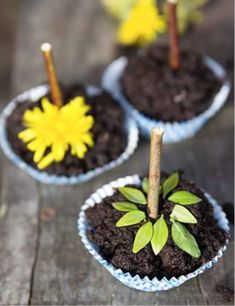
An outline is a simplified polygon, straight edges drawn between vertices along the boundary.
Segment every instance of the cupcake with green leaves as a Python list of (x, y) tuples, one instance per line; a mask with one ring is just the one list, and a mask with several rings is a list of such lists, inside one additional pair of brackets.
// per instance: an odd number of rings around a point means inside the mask
[(144, 291), (158, 291), (170, 289), (178, 286), (189, 279), (205, 271), (218, 261), (226, 249), (229, 236), (229, 228), (227, 219), (219, 204), (207, 193), (192, 182), (185, 179), (181, 171), (174, 171), (170, 173), (164, 173), (160, 171), (160, 156), (163, 131), (156, 128), (151, 132), (151, 144), (149, 173), (148, 177), (135, 175), (118, 179), (97, 190), (85, 203), (80, 213), (78, 223), (79, 233), (86, 248), (106, 269), (127, 286)]

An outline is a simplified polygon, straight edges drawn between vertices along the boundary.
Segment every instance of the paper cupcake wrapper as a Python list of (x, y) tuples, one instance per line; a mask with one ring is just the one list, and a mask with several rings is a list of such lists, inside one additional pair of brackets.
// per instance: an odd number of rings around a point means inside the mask
[(164, 130), (164, 136), (163, 141), (166, 143), (175, 143), (191, 137), (195, 135), (209, 119), (215, 115), (222, 107), (226, 101), (231, 88), (231, 84), (226, 78), (226, 73), (222, 66), (209, 57), (204, 57), (204, 61), (218, 79), (222, 80), (222, 86), (216, 95), (215, 95), (209, 108), (199, 115), (189, 120), (178, 122), (165, 122), (149, 118), (141, 113), (129, 103), (122, 92), (120, 81), (121, 76), (128, 61), (126, 57), (120, 57), (109, 65), (106, 69), (102, 77), (102, 87), (106, 90), (126, 109), (128, 113), (134, 117), (140, 129), (141, 134), (146, 138), (150, 138), (150, 131), (154, 126), (158, 126)]
[[(47, 94), (48, 90), (48, 85), (42, 85), (31, 89), (21, 94), (11, 101), (4, 109), (0, 117), (0, 145), (3, 151), (8, 158), (15, 164), (25, 171), (35, 179), (43, 183), (49, 184), (62, 185), (69, 185), (81, 183), (87, 181), (92, 178), (96, 176), (121, 164), (131, 156), (135, 150), (137, 146), (138, 140), (138, 129), (135, 120), (131, 117), (126, 114), (124, 125), (125, 132), (127, 136), (127, 145), (125, 150), (117, 159), (110, 162), (101, 167), (96, 168), (83, 174), (67, 177), (64, 175), (59, 175), (49, 174), (43, 171), (39, 171), (28, 164), (17, 155), (12, 149), (7, 137), (6, 124), (7, 119), (9, 115), (13, 112), (17, 104), (29, 99), (33, 103), (39, 99)], [(91, 96), (98, 95), (101, 89), (91, 86), (87, 86), (87, 94)]]
[[(90, 254), (118, 280), (128, 287), (143, 291), (154, 292), (166, 290), (177, 287), (192, 278), (193, 278), (211, 268), (223, 254), (226, 251), (228, 240), (224, 246), (220, 248), (217, 254), (214, 258), (191, 273), (178, 277), (173, 277), (168, 280), (165, 276), (161, 279), (154, 277), (151, 281), (147, 276), (142, 279), (139, 275), (131, 276), (130, 272), (125, 273), (120, 269), (115, 268), (112, 264), (106, 261), (99, 253), (98, 247), (90, 241), (87, 236), (87, 230), (90, 228), (88, 224), (85, 212), (88, 208), (93, 206), (98, 203), (101, 203), (103, 199), (109, 196), (112, 196), (116, 188), (128, 185), (140, 185), (141, 181), (138, 175), (129, 176), (115, 180), (105, 185), (90, 196), (82, 207), (78, 219), (78, 231), (82, 241)], [(222, 210), (220, 206), (209, 194), (204, 192), (204, 193), (208, 200), (214, 208), (214, 217), (217, 222), (219, 227), (223, 229), (227, 232), (229, 232), (229, 223), (224, 212)]]

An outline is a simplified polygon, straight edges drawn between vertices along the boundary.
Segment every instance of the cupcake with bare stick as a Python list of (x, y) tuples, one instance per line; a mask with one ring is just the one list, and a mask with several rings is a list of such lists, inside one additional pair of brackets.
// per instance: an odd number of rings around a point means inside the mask
[[(177, 0), (167, 0), (168, 16), (168, 26), (169, 46), (163, 46), (154, 44), (147, 48), (140, 50), (127, 58), (123, 57), (119, 58), (109, 65), (104, 73), (102, 82), (104, 88), (110, 92), (128, 112), (134, 116), (140, 128), (141, 133), (148, 138), (152, 127), (157, 126), (164, 128), (165, 133), (164, 142), (177, 142), (193, 136), (224, 104), (229, 93), (230, 89), (230, 83), (226, 77), (226, 73), (222, 66), (209, 57), (200, 55), (192, 50), (181, 50), (179, 43), (177, 21)], [(133, 21), (130, 28), (125, 30), (134, 31)], [(146, 26), (143, 21), (143, 28)]]
[(11, 160), (26, 171), (36, 179), (45, 183), (60, 184), (73, 184), (85, 181), (103, 172), (120, 164), (130, 156), (136, 148), (138, 139), (138, 131), (134, 120), (125, 115), (124, 111), (109, 94), (96, 87), (78, 84), (70, 85), (59, 85), (52, 56), (52, 46), (48, 43), (43, 43), (41, 47), (48, 78), (48, 84), (35, 87), (17, 97), (6, 106), (1, 115), (0, 128), (0, 140), (2, 149)]
[(151, 144), (149, 170), (149, 177), (136, 175), (120, 178), (98, 189), (84, 204), (79, 215), (78, 224), (79, 233), (84, 244), (90, 254), (114, 276), (127, 286), (144, 291), (159, 291), (166, 290), (176, 287), (212, 267), (223, 254), (226, 249), (229, 235), (228, 221), (219, 204), (207, 193), (198, 187), (191, 181), (184, 179), (182, 172), (176, 171), (165, 173), (160, 171), (160, 159), (163, 130), (154, 127), (151, 132)]

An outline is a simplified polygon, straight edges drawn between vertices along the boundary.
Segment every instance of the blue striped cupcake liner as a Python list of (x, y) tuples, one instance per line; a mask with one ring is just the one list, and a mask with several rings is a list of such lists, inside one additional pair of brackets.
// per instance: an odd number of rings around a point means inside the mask
[[(131, 117), (125, 113), (124, 128), (127, 138), (127, 145), (124, 152), (120, 155), (117, 159), (110, 162), (101, 167), (96, 168), (83, 174), (76, 175), (68, 177), (61, 175), (49, 174), (46, 172), (37, 170), (28, 164), (17, 155), (12, 149), (7, 137), (6, 123), (7, 119), (11, 114), (14, 110), (17, 104), (28, 100), (34, 103), (47, 94), (49, 89), (47, 85), (42, 85), (31, 89), (21, 94), (11, 101), (4, 109), (0, 117), (0, 145), (3, 151), (8, 158), (15, 164), (19, 167), (24, 170), (35, 179), (40, 182), (48, 184), (61, 185), (69, 185), (78, 184), (87, 181), (96, 176), (121, 164), (131, 156), (137, 147), (139, 135), (137, 126), (135, 120)], [(98, 88), (93, 86), (87, 86), (87, 94), (91, 96), (97, 95), (102, 91)]]
[[(211, 268), (215, 264), (216, 264), (227, 248), (228, 239), (223, 247), (221, 247), (214, 258), (194, 271), (186, 275), (182, 275), (179, 277), (173, 277), (168, 280), (165, 276), (161, 279), (154, 277), (151, 281), (146, 275), (143, 279), (138, 275), (133, 276), (129, 273), (116, 268), (99, 254), (99, 250), (97, 246), (91, 242), (89, 240), (87, 236), (87, 230), (90, 229), (85, 213), (88, 208), (93, 206), (98, 203), (101, 203), (103, 199), (109, 196), (112, 196), (117, 188), (128, 185), (133, 185), (140, 186), (141, 181), (138, 175), (133, 175), (118, 179), (109, 183), (98, 189), (87, 199), (82, 207), (78, 217), (78, 232), (86, 248), (91, 255), (118, 280), (128, 287), (147, 292), (157, 292), (174, 288), (179, 286), (190, 279), (193, 278)], [(205, 196), (213, 207), (214, 211), (214, 217), (217, 222), (218, 226), (227, 232), (229, 232), (229, 223), (224, 212), (222, 210), (220, 205), (209, 194), (204, 192)]]
[(204, 62), (212, 71), (216, 77), (222, 81), (222, 86), (214, 97), (210, 106), (207, 110), (191, 119), (179, 122), (165, 122), (149, 118), (141, 113), (129, 103), (122, 92), (120, 80), (128, 61), (126, 57), (120, 57), (111, 63), (106, 69), (102, 77), (102, 87), (106, 90), (126, 109), (128, 113), (134, 117), (139, 127), (141, 135), (149, 139), (150, 137), (150, 132), (153, 127), (158, 126), (164, 130), (164, 136), (163, 141), (166, 143), (173, 143), (178, 142), (193, 136), (202, 128), (204, 124), (220, 110), (225, 103), (231, 89), (231, 84), (226, 78), (226, 73), (223, 67), (218, 63), (209, 57), (204, 57)]

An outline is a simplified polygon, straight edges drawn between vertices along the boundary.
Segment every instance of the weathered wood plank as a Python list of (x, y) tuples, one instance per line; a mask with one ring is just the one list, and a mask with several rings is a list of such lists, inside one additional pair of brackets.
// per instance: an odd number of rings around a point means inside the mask
[[(34, 276), (34, 283), (31, 304), (46, 304), (50, 303), (57, 304), (102, 304), (109, 304), (111, 298), (110, 294), (114, 281), (105, 271), (89, 258), (80, 240), (77, 236), (76, 225), (77, 212), (83, 198), (89, 193), (88, 186), (82, 185), (80, 189), (71, 187), (65, 188), (45, 187), (41, 187), (41, 206), (40, 246), (38, 254), (38, 259)], [(56, 211), (54, 217), (45, 220), (44, 215), (48, 209)]]
[(10, 93), (10, 86), (12, 58), (14, 47), (14, 41), (16, 29), (17, 17), (19, 6), (17, 2), (13, 0), (2, 0), (0, 4), (0, 38), (1, 36), (0, 45), (1, 50), (0, 65), (0, 82), (1, 86), (0, 97), (0, 112), (2, 108), (8, 101)]
[(234, 268), (233, 264), (234, 252), (234, 243), (231, 243), (228, 248), (224, 256), (220, 261), (219, 264), (207, 272), (207, 273), (200, 276), (199, 280), (202, 292), (206, 299), (206, 301), (212, 305), (233, 305), (234, 301), (234, 297), (233, 293), (234, 287)]
[[(79, 81), (99, 82), (99, 75), (97, 72), (106, 65), (107, 60), (111, 60), (112, 56), (114, 36), (114, 25), (106, 16), (99, 2), (91, 0), (86, 1), (82, 0), (63, 0), (59, 1), (55, 0), (43, 0), (37, 1), (23, 0), (21, 3), (21, 11), (16, 45), (18, 46), (15, 56), (16, 65), (14, 71), (13, 80), (17, 85), (18, 91), (22, 91), (27, 89), (46, 80), (44, 68), (44, 64), (41, 58), (40, 49), (40, 44), (45, 41), (50, 41), (53, 46), (55, 59), (59, 76), (65, 81)], [(25, 77), (18, 78), (23, 72)], [(28, 35), (24, 35), (27, 31)]]
[[(28, 304), (31, 288), (31, 279), (32, 271), (35, 259), (37, 234), (37, 215), (36, 190), (34, 182), (24, 173), (12, 165), (6, 160), (1, 151), (0, 156), (0, 235), (1, 239), (0, 250), (0, 305), (24, 305)], [(0, 99), (0, 108), (7, 103), (7, 99), (9, 99), (10, 87), (10, 83), (11, 57), (13, 49), (14, 29), (16, 28), (17, 4), (15, 0), (2, 0), (0, 6), (0, 26), (1, 44), (0, 75), (1, 88)]]
[[(38, 231), (37, 258), (32, 275), (32, 289), (30, 299), (31, 304), (73, 304), (92, 305), (97, 304), (106, 305), (180, 305), (211, 304), (215, 301), (210, 290), (215, 284), (214, 274), (206, 273), (197, 280), (193, 280), (178, 288), (171, 291), (157, 295), (138, 292), (125, 287), (114, 279), (88, 255), (77, 235), (76, 226), (77, 212), (91, 192), (112, 179), (129, 174), (146, 172), (148, 167), (148, 142), (142, 142), (131, 160), (111, 172), (104, 174), (88, 183), (74, 187), (57, 187), (39, 186), (40, 194), (40, 221)], [(13, 79), (15, 91), (21, 91), (41, 82), (45, 79), (45, 75), (39, 49), (40, 43), (47, 40), (52, 42), (59, 73), (65, 80), (81, 80), (98, 82), (99, 73), (106, 63), (110, 61), (113, 55), (114, 25), (105, 15), (98, 1), (86, 0), (43, 0), (37, 1), (23, 0), (21, 9), (16, 46), (15, 63)], [(232, 104), (228, 104), (222, 112), (215, 118), (194, 138), (179, 144), (165, 146), (163, 154), (163, 169), (170, 170), (180, 167), (186, 169), (186, 176), (194, 180), (207, 190), (220, 201), (232, 201), (233, 195), (233, 186), (232, 159), (233, 145), (232, 141), (233, 127)], [(222, 2), (216, 1), (216, 6), (210, 6), (209, 16), (215, 16), (215, 12), (220, 12), (220, 16), (225, 16), (221, 22), (231, 29), (230, 21), (227, 17), (230, 12), (229, 6), (225, 7)], [(228, 272), (233, 269), (233, 265), (226, 267), (227, 262), (232, 262), (232, 253), (226, 253), (224, 261), (220, 262), (214, 270), (221, 280), (225, 279)], [(224, 49), (218, 40), (218, 59), (230, 56), (231, 48)], [(204, 24), (191, 35), (190, 41), (193, 45), (198, 42), (198, 32), (205, 30), (208, 24)], [(204, 38), (203, 50), (210, 53), (214, 51)], [(209, 17), (211, 21), (210, 27), (215, 29), (217, 21), (214, 17)], [(23, 300), (22, 292), (17, 291), (18, 301)], [(31, 229), (35, 240), (35, 228)], [(25, 190), (28, 197), (31, 190)], [(11, 230), (7, 230), (7, 234), (12, 235)], [(225, 36), (218, 36), (223, 41)], [(20, 194), (24, 199), (26, 195)], [(211, 286), (206, 286), (209, 281)]]
[(28, 303), (30, 297), (32, 272), (35, 260), (37, 237), (37, 215), (38, 211), (36, 187), (34, 182), (22, 171), (12, 165), (4, 158), (3, 162), (4, 166), (2, 170), (1, 192), (0, 203), (1, 210), (4, 209), (5, 211), (0, 219), (0, 235), (1, 239), (0, 258), (1, 265), (0, 274), (0, 304), (17, 304), (24, 305)]

